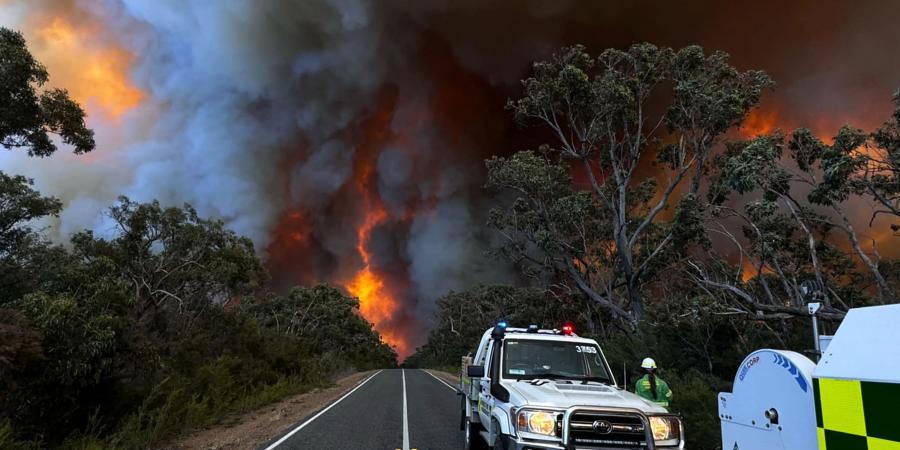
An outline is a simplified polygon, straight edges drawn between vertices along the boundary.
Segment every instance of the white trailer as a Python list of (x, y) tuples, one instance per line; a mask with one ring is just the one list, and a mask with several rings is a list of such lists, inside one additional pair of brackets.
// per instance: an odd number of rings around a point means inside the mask
[(750, 354), (738, 368), (732, 393), (719, 393), (718, 402), (724, 450), (857, 450), (900, 450), (900, 426), (897, 421), (896, 405), (900, 405), (900, 334), (896, 329), (900, 322), (900, 304), (851, 309), (834, 336), (824, 339), (822, 358), (817, 365), (804, 356), (794, 352), (764, 349)]

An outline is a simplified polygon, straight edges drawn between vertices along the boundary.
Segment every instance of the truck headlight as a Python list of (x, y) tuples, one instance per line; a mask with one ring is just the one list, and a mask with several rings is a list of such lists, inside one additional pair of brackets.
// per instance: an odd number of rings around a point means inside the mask
[(678, 416), (650, 416), (649, 418), (651, 429), (656, 446), (679, 446), (681, 439), (681, 425)]
[(556, 427), (557, 423), (556, 416), (558, 413), (554, 412), (537, 410), (523, 410), (518, 412), (517, 417), (517, 430), (522, 432), (533, 433), (548, 436), (556, 436)]

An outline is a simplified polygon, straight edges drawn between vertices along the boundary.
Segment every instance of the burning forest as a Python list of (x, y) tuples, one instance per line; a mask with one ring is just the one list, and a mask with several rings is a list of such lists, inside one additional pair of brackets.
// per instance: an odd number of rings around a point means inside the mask
[[(403, 358), (423, 343), (434, 318), (436, 298), (484, 283), (519, 281), (515, 267), (484, 257), (497, 237), (484, 228), (491, 200), (483, 189), (486, 158), (537, 146), (548, 139), (544, 131), (518, 129), (503, 105), (517, 95), (533, 61), (545, 59), (565, 45), (582, 43), (593, 49), (624, 48), (640, 40), (678, 48), (691, 44), (729, 52), (736, 67), (765, 69), (777, 82), (735, 133), (746, 137), (805, 125), (826, 141), (845, 123), (869, 129), (878, 126), (891, 111), (890, 95), (900, 81), (900, 60), (888, 57), (900, 42), (891, 1), (852, 6), (839, 2), (756, 2), (752, 5), (565, 2), (460, 1), (399, 2), (315, 1), (226, 2), (42, 0), (0, 3), (2, 25), (22, 30), (36, 57), (88, 112), (88, 124), (96, 130), (97, 149), (85, 157), (65, 154), (37, 161), (17, 152), (0, 153), (0, 168), (33, 177), (40, 192), (58, 197), (64, 205), (58, 217), (48, 221), (53, 239), (62, 243), (82, 228), (102, 237), (114, 233), (114, 225), (103, 211), (121, 194), (139, 201), (159, 200), (164, 205), (192, 204), (201, 215), (221, 219), (229, 229), (252, 239), (278, 290), (327, 281), (359, 299), (359, 311)], [(890, 232), (878, 232), (883, 255), (896, 257), (897, 246), (884, 242)]]
[[(341, 448), (473, 448), (482, 440), (496, 448), (562, 447), (617, 440), (619, 446), (713, 450), (769, 441), (743, 438), (744, 432), (798, 438), (809, 444), (900, 439), (888, 422), (872, 425), (860, 407), (851, 420), (866, 427), (839, 430), (833, 417), (816, 419), (818, 395), (848, 396), (839, 381), (856, 380), (854, 402), (881, 411), (891, 395), (872, 395), (868, 383), (900, 385), (889, 366), (900, 354), (884, 341), (900, 308), (900, 80), (898, 5), (895, 1), (704, 2), (484, 0), (371, 1), (359, 0), (0, 0), (0, 433), (0, 448)], [(759, 396), (741, 384), (751, 366), (785, 382)], [(788, 402), (806, 412), (806, 435), (788, 425)], [(837, 373), (863, 359), (874, 377)], [(831, 369), (832, 380), (817, 384), (819, 368)]]

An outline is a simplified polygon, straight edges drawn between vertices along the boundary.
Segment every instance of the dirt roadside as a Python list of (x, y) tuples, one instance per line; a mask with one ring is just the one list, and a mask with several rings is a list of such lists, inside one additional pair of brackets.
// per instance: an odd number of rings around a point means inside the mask
[(344, 393), (351, 389), (374, 371), (356, 373), (336, 380), (333, 386), (314, 390), (281, 401), (244, 414), (226, 417), (220, 425), (197, 431), (160, 447), (161, 450), (252, 450), (282, 434), (302, 420), (324, 407)]

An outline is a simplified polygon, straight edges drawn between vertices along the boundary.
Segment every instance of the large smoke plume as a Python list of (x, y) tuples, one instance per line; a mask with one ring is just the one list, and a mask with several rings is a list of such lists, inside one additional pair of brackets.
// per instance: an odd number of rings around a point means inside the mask
[(806, 124), (827, 133), (846, 121), (870, 127), (888, 115), (890, 93), (900, 81), (900, 59), (893, 57), (900, 42), (896, 5), (889, 1), (850, 5), (840, 2), (755, 2), (751, 4), (660, 2), (489, 1), (241, 0), (122, 0), (116, 1), (26, 0), (0, 2), (1, 24), (23, 30), (37, 56), (46, 62), (55, 83), (68, 88), (87, 105), (99, 141), (98, 150), (85, 158), (61, 154), (45, 160), (28, 159), (22, 152), (0, 152), (0, 170), (32, 175), (43, 192), (63, 198), (67, 207), (53, 229), (60, 241), (73, 231), (88, 228), (101, 235), (111, 232), (102, 212), (120, 193), (141, 201), (157, 199), (168, 205), (191, 203), (204, 215), (222, 218), (234, 231), (252, 237), (279, 287), (327, 280), (351, 287), (366, 267), (381, 285), (379, 295), (393, 304), (379, 316), (379, 328), (407, 353), (419, 339), (436, 296), (480, 282), (509, 280), (510, 274), (482, 256), (489, 238), (483, 234), (484, 207), (482, 158), (535, 144), (526, 134), (516, 133), (502, 107), (506, 97), (514, 96), (531, 60), (544, 58), (564, 44), (586, 43), (593, 51), (643, 40), (676, 47), (694, 43), (731, 52), (738, 67), (767, 69), (780, 85), (750, 122), (755, 129)]

